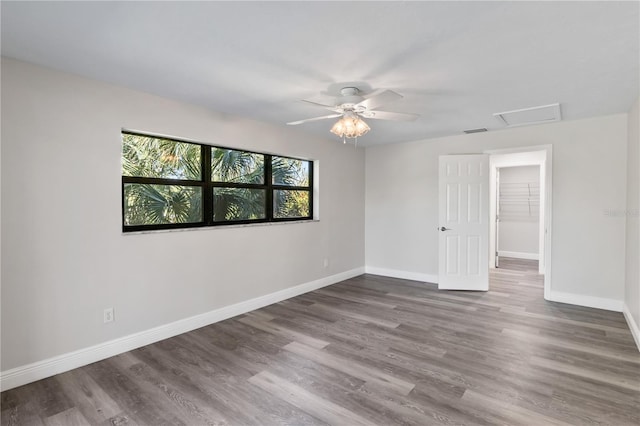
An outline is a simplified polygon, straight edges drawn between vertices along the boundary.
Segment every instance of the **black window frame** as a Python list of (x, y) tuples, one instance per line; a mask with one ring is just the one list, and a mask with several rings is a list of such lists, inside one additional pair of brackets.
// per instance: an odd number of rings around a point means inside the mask
[[(225, 146), (208, 144), (175, 138), (131, 131), (122, 129), (121, 135), (127, 134), (137, 136), (161, 139), (178, 143), (185, 143), (199, 146), (201, 155), (201, 180), (193, 180), (149, 177), (122, 176), (121, 183), (121, 195), (122, 233), (133, 232), (193, 228), (254, 224), (278, 222), (308, 221), (313, 220), (314, 203), (314, 161), (285, 155), (267, 153)], [(125, 184), (149, 184), (200, 187), (202, 192), (202, 222), (163, 224), (125, 225)], [(213, 191), (215, 187), (234, 188), (261, 189), (265, 191), (265, 217), (260, 219), (214, 221), (213, 214)], [(258, 184), (212, 181), (211, 172), (212, 148), (237, 151), (264, 156), (264, 184)], [(283, 158), (306, 162), (308, 162), (309, 186), (297, 186), (278, 184), (273, 184), (272, 171), (272, 161), (273, 157)], [(273, 195), (276, 190), (304, 191), (309, 193), (309, 216), (278, 218), (274, 217), (274, 199)]]

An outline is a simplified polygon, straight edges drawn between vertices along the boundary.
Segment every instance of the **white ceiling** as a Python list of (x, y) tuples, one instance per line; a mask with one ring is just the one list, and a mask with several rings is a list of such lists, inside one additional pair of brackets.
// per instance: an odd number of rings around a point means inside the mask
[[(306, 104), (299, 99), (322, 99), (321, 94), (336, 95), (340, 88), (354, 83), (363, 90), (389, 88), (406, 97), (380, 109), (421, 114), (419, 120), (410, 123), (367, 120), (373, 130), (358, 141), (366, 145), (400, 142), (456, 134), (475, 128), (499, 129), (504, 126), (492, 113), (560, 102), (564, 120), (627, 112), (639, 93), (639, 2), (196, 2), (1, 2), (2, 55), (204, 106), (219, 111), (282, 125), (287, 122), (327, 114), (326, 110)], [(299, 130), (336, 138), (328, 132), (333, 120), (302, 124)]]

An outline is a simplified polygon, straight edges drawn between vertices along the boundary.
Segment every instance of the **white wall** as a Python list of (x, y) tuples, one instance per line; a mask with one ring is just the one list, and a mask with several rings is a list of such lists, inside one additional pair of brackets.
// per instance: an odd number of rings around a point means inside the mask
[[(2, 63), (2, 332), (2, 371), (59, 355), (342, 272), (364, 266), (364, 152), (331, 139), (314, 138), (283, 126), (274, 126), (213, 112), (205, 109), (3, 58)], [(320, 222), (123, 235), (121, 231), (121, 128), (171, 135), (214, 144), (319, 160)], [(116, 322), (103, 325), (102, 314), (105, 307), (115, 307)], [(329, 267), (324, 269), (323, 258), (329, 258)]]
[[(518, 167), (506, 167), (500, 168), (500, 187), (505, 196), (501, 198), (505, 204), (504, 213), (501, 220), (498, 238), (500, 255), (517, 257), (522, 256), (526, 258), (537, 258), (539, 249), (540, 171), (540, 166), (522, 166)], [(529, 195), (514, 190), (513, 183), (519, 188), (521, 183), (528, 183), (533, 184), (533, 197), (526, 197)], [(531, 204), (531, 210), (524, 202), (528, 198), (539, 200)], [(517, 206), (508, 202), (516, 199), (518, 202)]]
[(626, 113), (610, 116), (489, 132), (366, 148), (366, 270), (398, 271), (400, 275), (426, 278), (438, 276), (438, 156), (443, 154), (478, 153), (488, 150), (551, 144), (553, 148), (553, 191), (552, 292), (579, 295), (584, 300), (605, 306), (622, 306), (624, 276), (625, 218), (608, 215), (608, 210), (625, 208), (627, 124)]
[(627, 203), (625, 212), (626, 220), (626, 271), (624, 300), (625, 304), (625, 314), (640, 350), (640, 228), (639, 224), (640, 194), (640, 124), (640, 99), (638, 99), (629, 113), (628, 128), (627, 163)]

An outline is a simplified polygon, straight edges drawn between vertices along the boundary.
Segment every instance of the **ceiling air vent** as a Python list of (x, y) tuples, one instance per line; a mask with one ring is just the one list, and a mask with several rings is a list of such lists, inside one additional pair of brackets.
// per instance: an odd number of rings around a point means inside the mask
[(558, 102), (553, 104), (521, 109), (497, 113), (492, 114), (496, 117), (508, 127), (512, 127), (560, 121), (561, 117), (560, 105)]
[(486, 132), (488, 130), (485, 128), (479, 128), (475, 129), (471, 129), (462, 131), (467, 134), (478, 133), (482, 132)]

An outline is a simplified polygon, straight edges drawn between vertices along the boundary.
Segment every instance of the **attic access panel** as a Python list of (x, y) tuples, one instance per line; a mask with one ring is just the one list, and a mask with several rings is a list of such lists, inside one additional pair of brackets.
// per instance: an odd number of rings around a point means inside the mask
[(492, 114), (496, 117), (508, 127), (512, 127), (552, 122), (561, 120), (561, 112), (559, 103), (556, 103), (547, 105), (508, 111)]

